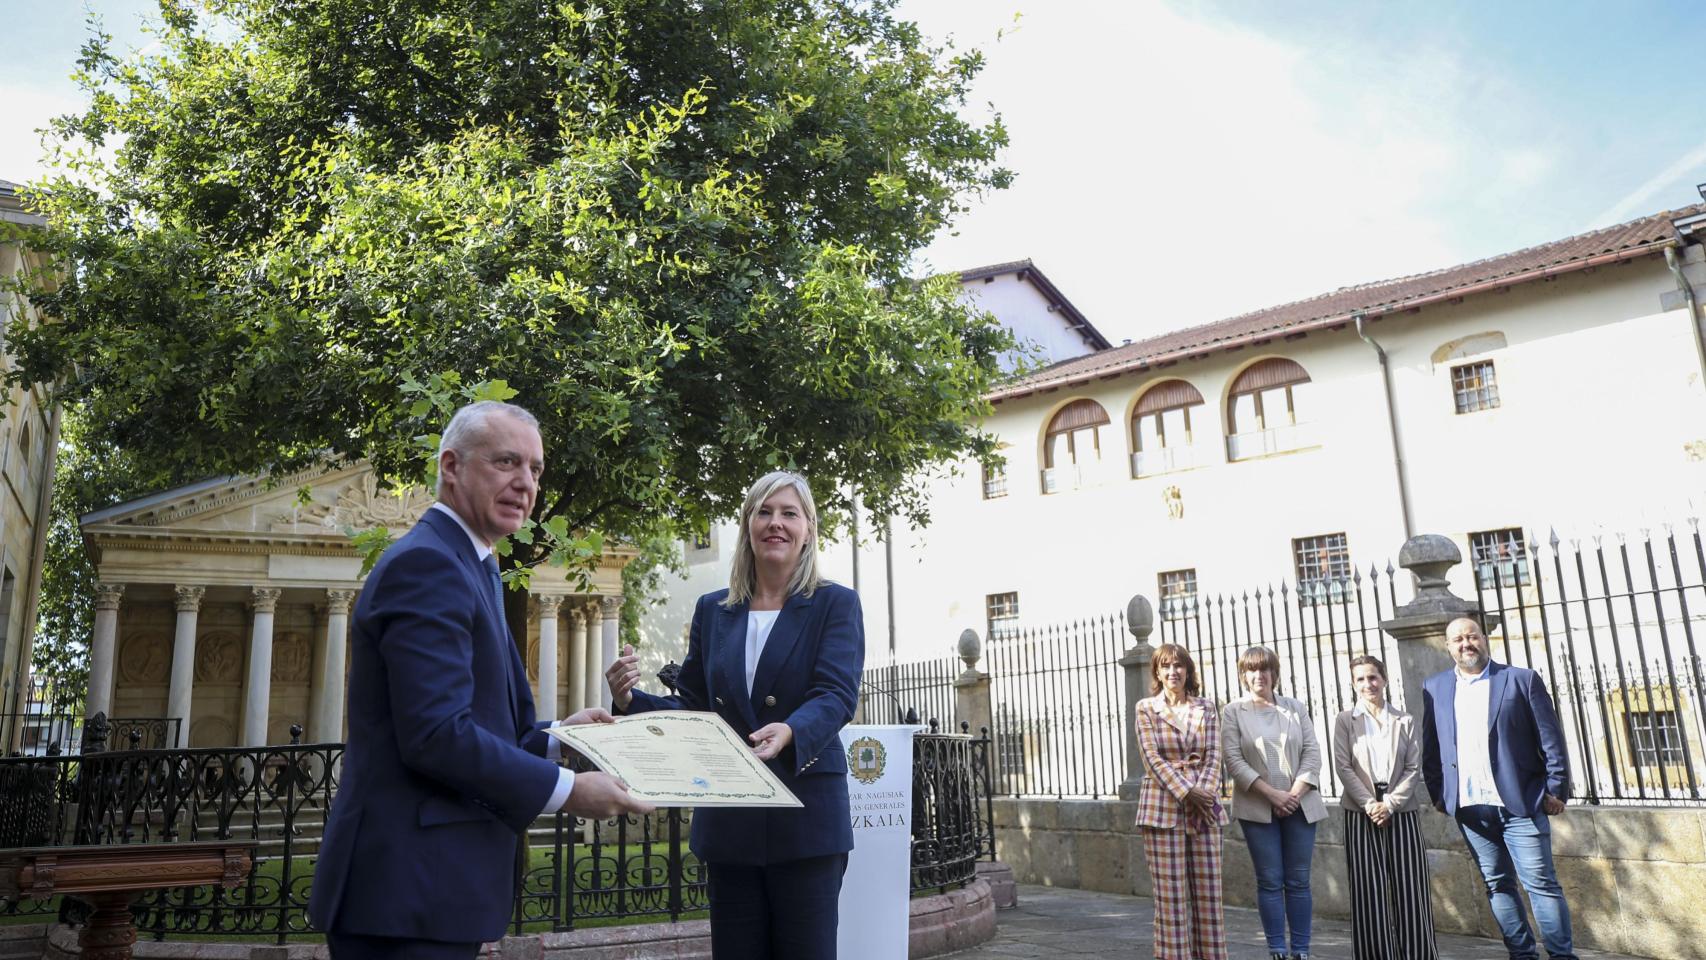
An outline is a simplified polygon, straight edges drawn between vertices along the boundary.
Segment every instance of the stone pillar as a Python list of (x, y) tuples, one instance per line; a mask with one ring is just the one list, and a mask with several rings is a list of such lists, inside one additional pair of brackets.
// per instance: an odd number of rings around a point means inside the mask
[[(955, 696), (955, 720), (968, 725), (970, 735), (981, 736), (983, 731), (993, 731), (993, 717), (989, 674), (976, 668), (981, 656), (981, 640), (976, 630), (968, 628), (960, 635), (957, 651), (967, 669), (954, 680)], [(947, 732), (958, 732), (958, 724), (952, 724)]]
[(117, 626), (120, 600), (125, 588), (123, 584), (97, 583), (96, 588), (96, 607), (91, 648), (91, 663), (89, 685), (86, 698), (85, 715), (91, 717), (98, 713), (110, 714), (114, 689)]
[(1388, 664), (1390, 697), (1400, 708), (1419, 719), (1423, 708), (1422, 686), (1427, 678), (1454, 666), (1444, 644), (1447, 625), (1461, 616), (1475, 617), (1489, 634), (1497, 625), (1485, 621), (1478, 603), (1457, 597), (1450, 590), (1446, 573), (1462, 559), (1460, 551), (1454, 542), (1445, 536), (1425, 534), (1410, 538), (1399, 551), (1399, 565), (1413, 573), (1417, 580), (1417, 594), (1411, 602), (1398, 606), (1392, 619), (1382, 621), (1380, 627), (1397, 641), (1396, 663)]
[(176, 622), (168, 693), (167, 716), (179, 720), (177, 748), (187, 747), (190, 730), (198, 613), (206, 589), (201, 586), (179, 586), (175, 588)]
[(558, 655), (558, 616), (564, 597), (553, 595), (540, 595), (537, 599), (539, 615), (538, 642), (538, 694), (536, 698), (537, 714), (542, 719), (560, 719), (557, 698), (559, 676)]
[(583, 608), (571, 607), (568, 612), (570, 631), (567, 655), (568, 666), (567, 675), (567, 697), (564, 707), (564, 713), (573, 714), (587, 705), (587, 674), (588, 666), (586, 614)]
[(246, 682), (244, 689), (244, 706), (239, 738), (239, 746), (264, 746), (268, 737), (267, 727), (270, 701), (270, 682), (273, 653), (273, 629), (275, 608), (282, 591), (277, 588), (255, 587), (252, 591), (253, 621)]
[(347, 589), (328, 589), (327, 594), (327, 615), (325, 635), (313, 682), (318, 695), (317, 710), (312, 714), (310, 740), (314, 742), (338, 742), (343, 740), (348, 619), (356, 591)]
[[(600, 605), (603, 617), (602, 624), (602, 652), (601, 669), (615, 660), (619, 652), (620, 611), (623, 598), (617, 594), (601, 597)], [(612, 700), (608, 685), (600, 682), (600, 696), (597, 702), (608, 710), (612, 705)]]
[(1135, 728), (1136, 703), (1150, 695), (1152, 680), (1150, 667), (1153, 649), (1150, 640), (1154, 625), (1153, 607), (1143, 595), (1134, 595), (1128, 602), (1126, 624), (1135, 641), (1119, 661), (1124, 673), (1124, 707), (1122, 718), (1126, 779), (1119, 785), (1119, 797), (1123, 800), (1136, 800), (1145, 772), (1145, 765)]
[(586, 630), (587, 634), (586, 653), (585, 698), (583, 707), (598, 706), (608, 695), (608, 688), (604, 682), (602, 672), (606, 664), (601, 661), (602, 649), (603, 613), (600, 605), (595, 598), (588, 605), (586, 612)]

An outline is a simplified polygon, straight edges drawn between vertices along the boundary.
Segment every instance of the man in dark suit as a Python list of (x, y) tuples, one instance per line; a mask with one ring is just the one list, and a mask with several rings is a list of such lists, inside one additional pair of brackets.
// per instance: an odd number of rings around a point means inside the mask
[[(369, 576), (354, 613), (348, 737), (339, 788), (327, 821), (308, 912), (337, 960), (446, 960), (473, 957), (481, 943), (501, 938), (512, 908), (522, 838), (535, 817), (563, 810), (595, 818), (651, 809), (628, 794), (624, 784), (599, 772), (574, 774), (554, 762), (552, 744), (535, 715), (527, 678), (504, 617), (493, 542), (519, 529), (532, 510), (544, 458), (536, 419), (520, 407), (486, 400), (458, 410), (443, 434), (439, 452), (438, 500), (410, 532), (389, 548)], [(609, 721), (606, 710), (584, 710), (566, 722)]]
[(1535, 938), (1517, 891), (1518, 881), (1526, 890), (1548, 954), (1554, 960), (1575, 960), (1569, 909), (1552, 863), (1550, 817), (1563, 814), (1569, 794), (1568, 760), (1562, 727), (1543, 681), (1534, 671), (1490, 661), (1488, 641), (1476, 620), (1461, 617), (1447, 626), (1446, 646), (1457, 667), (1429, 678), (1424, 684), (1423, 775), (1437, 810), (1454, 816), (1486, 883), (1488, 900), (1512, 960), (1539, 958)]

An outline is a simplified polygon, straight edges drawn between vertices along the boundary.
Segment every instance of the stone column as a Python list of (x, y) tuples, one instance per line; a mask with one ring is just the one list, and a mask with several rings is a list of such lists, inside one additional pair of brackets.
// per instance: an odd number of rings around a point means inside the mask
[[(623, 599), (619, 594), (601, 597), (600, 605), (603, 617), (602, 626), (602, 658), (600, 672), (617, 657), (619, 650), (620, 611)], [(607, 684), (603, 683), (600, 676), (598, 703), (608, 710), (612, 705), (612, 698)]]
[(123, 584), (97, 583), (96, 588), (96, 609), (93, 630), (90, 676), (85, 708), (85, 715), (91, 717), (98, 713), (111, 714), (115, 673), (116, 639), (120, 599), (125, 589)]
[(601, 606), (595, 598), (588, 605), (586, 612), (587, 631), (585, 689), (585, 699), (584, 706), (589, 707), (601, 704), (608, 695), (608, 690), (603, 678), (602, 646), (603, 616)]
[(1145, 765), (1135, 728), (1135, 712), (1138, 701), (1149, 696), (1152, 681), (1150, 665), (1153, 651), (1150, 639), (1154, 625), (1153, 607), (1143, 595), (1134, 595), (1128, 602), (1126, 624), (1135, 641), (1119, 661), (1124, 673), (1124, 707), (1122, 718), (1126, 779), (1119, 785), (1119, 797), (1123, 800), (1136, 800), (1145, 772)]
[(567, 680), (567, 699), (564, 706), (566, 714), (576, 712), (587, 705), (587, 674), (588, 664), (586, 611), (577, 607), (571, 607), (568, 612), (570, 624), (570, 632), (567, 656), (568, 663)]
[(268, 737), (267, 725), (270, 701), (270, 682), (273, 653), (273, 629), (275, 608), (282, 591), (278, 588), (254, 587), (252, 591), (253, 621), (246, 682), (244, 689), (244, 708), (239, 737), (240, 746), (264, 746)]
[(319, 695), (318, 709), (311, 718), (310, 740), (314, 742), (338, 742), (343, 740), (348, 617), (357, 591), (348, 589), (328, 589), (327, 594), (327, 614), (326, 630), (314, 679), (315, 688)]
[(537, 599), (539, 615), (538, 642), (538, 694), (536, 698), (537, 715), (542, 719), (559, 719), (557, 695), (559, 677), (558, 654), (558, 616), (564, 597), (553, 595), (540, 595)]
[(168, 695), (167, 716), (179, 720), (178, 747), (187, 747), (191, 723), (192, 695), (198, 614), (205, 592), (203, 586), (177, 586), (175, 590), (176, 622)]
[[(968, 726), (970, 735), (976, 737), (993, 730), (990, 676), (976, 668), (981, 656), (981, 640), (976, 630), (968, 628), (960, 635), (957, 651), (967, 669), (954, 681), (955, 697), (955, 720)], [(950, 722), (948, 732), (958, 732), (958, 725)]]
[(1408, 539), (1399, 552), (1399, 564), (1417, 577), (1417, 594), (1411, 602), (1398, 606), (1392, 619), (1382, 621), (1380, 627), (1397, 641), (1396, 663), (1388, 664), (1389, 694), (1397, 706), (1419, 719), (1423, 708), (1422, 686), (1428, 677), (1454, 667), (1444, 645), (1446, 628), (1453, 620), (1464, 616), (1475, 617), (1489, 634), (1497, 625), (1485, 621), (1478, 603), (1457, 597), (1450, 590), (1446, 573), (1462, 559), (1460, 551), (1454, 542), (1445, 536), (1425, 534)]

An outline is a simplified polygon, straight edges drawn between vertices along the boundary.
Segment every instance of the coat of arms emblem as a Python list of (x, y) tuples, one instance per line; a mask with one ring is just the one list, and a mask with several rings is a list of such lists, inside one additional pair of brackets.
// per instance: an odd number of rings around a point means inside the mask
[(855, 780), (863, 784), (870, 785), (882, 777), (886, 764), (886, 748), (879, 740), (869, 737), (863, 737), (854, 741), (850, 746), (851, 760), (851, 774)]

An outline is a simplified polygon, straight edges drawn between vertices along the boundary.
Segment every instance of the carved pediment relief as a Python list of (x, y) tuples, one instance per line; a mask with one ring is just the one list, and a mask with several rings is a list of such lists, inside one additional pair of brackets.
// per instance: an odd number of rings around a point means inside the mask
[(300, 633), (288, 632), (277, 637), (274, 645), (271, 676), (274, 681), (283, 682), (296, 682), (307, 681), (309, 674), (310, 646), (308, 639)]
[(371, 472), (365, 471), (346, 484), (331, 503), (315, 502), (302, 507), (293, 515), (279, 515), (275, 522), (316, 524), (332, 530), (360, 529), (382, 526), (398, 533), (414, 525), (435, 500), (430, 492), (418, 486), (380, 489), (378, 478)]

